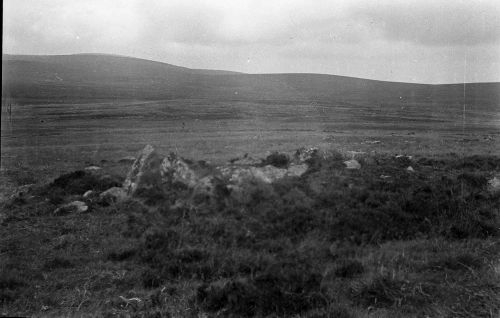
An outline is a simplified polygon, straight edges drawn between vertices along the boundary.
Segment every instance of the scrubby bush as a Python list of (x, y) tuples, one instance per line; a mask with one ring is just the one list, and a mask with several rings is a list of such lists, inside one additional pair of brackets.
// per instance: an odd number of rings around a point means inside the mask
[(137, 251), (135, 248), (127, 248), (116, 251), (113, 251), (109, 253), (107, 258), (112, 261), (123, 261), (131, 258), (136, 255)]
[(262, 163), (263, 166), (267, 165), (271, 165), (276, 167), (279, 168), (287, 168), (290, 162), (290, 157), (286, 154), (277, 152), (273, 152), (264, 159)]
[(198, 288), (196, 297), (199, 305), (209, 311), (216, 311), (224, 309), (238, 316), (265, 316), (270, 314), (287, 315), (291, 315), (301, 313), (315, 307), (321, 307), (325, 305), (324, 299), (318, 292), (320, 280), (320, 275), (307, 273), (302, 271), (298, 272), (290, 270), (281, 272), (273, 271), (269, 271), (256, 276), (252, 279), (235, 279), (215, 282), (211, 284), (204, 284)]
[(123, 180), (120, 177), (107, 175), (102, 175), (81, 170), (80, 170), (62, 175), (57, 178), (44, 189), (41, 189), (42, 194), (47, 193), (49, 194), (54, 191), (60, 191), (66, 195), (80, 195), (90, 190), (101, 192), (113, 187), (117, 187), (121, 186)]
[(337, 266), (334, 270), (334, 273), (336, 277), (348, 278), (352, 278), (353, 277), (358, 276), (364, 273), (365, 269), (363, 265), (360, 261), (356, 260), (344, 260), (340, 262), (339, 262)]
[(22, 273), (17, 270), (10, 270), (2, 269), (0, 272), (0, 303), (5, 304), (13, 301), (22, 293), (22, 289), (29, 286), (29, 283), (22, 277)]

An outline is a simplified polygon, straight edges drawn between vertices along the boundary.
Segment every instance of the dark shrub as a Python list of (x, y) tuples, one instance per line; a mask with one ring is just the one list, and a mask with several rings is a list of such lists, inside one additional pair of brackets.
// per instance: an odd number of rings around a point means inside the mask
[(3, 304), (14, 301), (23, 293), (23, 289), (29, 286), (28, 282), (22, 278), (22, 273), (16, 270), (0, 270), (0, 303)]
[(107, 175), (100, 175), (93, 173), (80, 170), (62, 175), (54, 180), (45, 191), (48, 192), (58, 188), (63, 190), (65, 194), (71, 194), (75, 195), (82, 194), (89, 190), (93, 190), (99, 192), (104, 191), (112, 187), (117, 187), (121, 186), (121, 178)]
[(109, 253), (107, 258), (112, 261), (123, 261), (129, 259), (137, 254), (137, 250), (133, 248), (128, 248), (130, 249), (125, 249), (118, 251), (114, 252), (114, 251)]
[(210, 284), (202, 284), (197, 290), (196, 299), (199, 305), (206, 310), (211, 311), (217, 311), (225, 308), (233, 314), (244, 316), (254, 316), (257, 311), (257, 303), (259, 292), (254, 285), (243, 279), (238, 279), (222, 282), (217, 282)]
[(401, 307), (405, 310), (410, 310), (421, 309), (429, 301), (428, 296), (436, 292), (432, 286), (421, 284), (415, 284), (405, 280), (401, 280), (385, 276), (380, 276), (375, 278), (372, 282), (351, 289), (351, 296), (355, 302), (365, 307), (387, 308), (394, 306)]
[(64, 202), (66, 194), (64, 190), (60, 188), (54, 188), (48, 192), (47, 197), (50, 203), (56, 205), (58, 205)]
[(175, 251), (175, 258), (181, 262), (186, 263), (191, 263), (200, 262), (206, 260), (209, 256), (210, 254), (206, 251), (202, 249), (198, 248), (188, 247), (187, 248), (183, 248)]
[(135, 196), (139, 198), (144, 199), (144, 203), (151, 206), (152, 205), (157, 205), (166, 203), (166, 202), (169, 198), (166, 192), (161, 187), (157, 186), (152, 186), (150, 187), (144, 187), (140, 188), (136, 191)]
[(442, 234), (447, 237), (455, 239), (478, 238), (486, 238), (492, 236), (497, 236), (500, 234), (499, 223), (498, 219), (491, 219), (491, 220), (474, 217), (471, 217), (463, 219), (451, 219), (449, 227)]
[(160, 251), (169, 250), (173, 248), (178, 245), (180, 238), (179, 234), (175, 231), (171, 229), (166, 229), (168, 230), (161, 232), (155, 231), (146, 235), (144, 241), (144, 252), (151, 251)]
[(210, 311), (216, 311), (224, 309), (236, 316), (265, 316), (273, 314), (280, 315), (292, 315), (304, 312), (312, 308), (325, 305), (324, 300), (319, 293), (319, 287), (321, 279), (321, 275), (308, 272), (301, 269), (285, 268), (278, 270), (279, 265), (272, 269), (256, 276), (252, 279), (236, 279), (209, 284), (205, 284), (199, 287), (197, 293), (197, 302), (203, 308)]
[(487, 174), (478, 172), (464, 172), (459, 175), (458, 176), (458, 180), (464, 182), (470, 186), (475, 188), (480, 189), (486, 185), (487, 181)]
[(69, 260), (65, 258), (60, 257), (56, 257), (44, 263), (44, 269), (49, 270), (60, 268), (69, 268), (74, 267), (74, 264)]
[(156, 269), (148, 268), (142, 273), (142, 277), (141, 277), (143, 285), (146, 288), (154, 288), (158, 287), (163, 283), (164, 279), (162, 279), (160, 272)]
[(334, 273), (336, 277), (348, 278), (352, 278), (353, 277), (358, 276), (363, 273), (365, 271), (364, 267), (360, 261), (356, 260), (344, 260), (339, 262), (339, 263), (335, 269)]
[(277, 152), (274, 152), (269, 155), (263, 160), (262, 165), (270, 165), (274, 166), (278, 168), (287, 168), (290, 162), (290, 157), (286, 154), (281, 153)]
[(500, 158), (492, 156), (472, 155), (474, 156), (465, 157), (456, 159), (452, 166), (456, 169), (477, 169), (485, 171), (491, 171), (496, 170), (500, 168)]
[(403, 282), (386, 277), (377, 277), (371, 283), (363, 285), (359, 290), (353, 289), (352, 296), (357, 302), (365, 307), (369, 307), (371, 306), (379, 308), (389, 307), (396, 304), (397, 299), (401, 297), (401, 288), (404, 284)]

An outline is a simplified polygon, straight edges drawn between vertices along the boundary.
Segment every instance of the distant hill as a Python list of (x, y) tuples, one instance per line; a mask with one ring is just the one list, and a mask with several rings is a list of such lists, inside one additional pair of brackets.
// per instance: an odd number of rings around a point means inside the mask
[(14, 99), (21, 103), (43, 103), (88, 102), (111, 100), (149, 100), (198, 98), (234, 100), (309, 102), (328, 103), (332, 102), (361, 105), (382, 105), (386, 103), (434, 103), (463, 104), (465, 91), (465, 103), (496, 109), (500, 106), (500, 83), (484, 83), (433, 85), (389, 82), (320, 74), (249, 74), (225, 71), (191, 69), (164, 63), (129, 57), (99, 54), (54, 55), (50, 56), (22, 55), (4, 55), (2, 57), (3, 74), (2, 85), (2, 97)]

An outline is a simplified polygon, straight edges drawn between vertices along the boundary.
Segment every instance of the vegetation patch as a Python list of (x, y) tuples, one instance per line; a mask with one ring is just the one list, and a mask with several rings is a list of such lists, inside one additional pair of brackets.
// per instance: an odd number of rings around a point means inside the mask
[(273, 152), (264, 159), (262, 163), (263, 166), (267, 165), (271, 165), (276, 167), (279, 168), (287, 168), (290, 162), (290, 157), (286, 154), (277, 152)]
[[(422, 316), (477, 317), (500, 314), (500, 287), (495, 270), (498, 266), (500, 215), (500, 201), (486, 187), (488, 178), (500, 170), (495, 157), (459, 158), (453, 156), (433, 159), (372, 155), (359, 158), (361, 170), (347, 170), (343, 162), (346, 158), (337, 152), (326, 158), (317, 155), (310, 158), (308, 171), (299, 177), (286, 177), (271, 184), (250, 180), (238, 189), (230, 188), (226, 180), (218, 180), (212, 195), (194, 197), (192, 190), (181, 184), (168, 184), (163, 187), (146, 187), (126, 200), (106, 205), (91, 202), (89, 213), (56, 215), (50, 213), (59, 203), (73, 200), (89, 189), (100, 191), (118, 184), (121, 178), (103, 178), (83, 170), (62, 176), (49, 184), (24, 194), (22, 200), (10, 199), (3, 204), (0, 236), (0, 282), (0, 297), (5, 310), (12, 315), (68, 315), (86, 313), (99, 315), (197, 317), (418, 317)], [(275, 158), (266, 164), (279, 163), (283, 167), (286, 163)], [(208, 163), (194, 163), (210, 172)]]

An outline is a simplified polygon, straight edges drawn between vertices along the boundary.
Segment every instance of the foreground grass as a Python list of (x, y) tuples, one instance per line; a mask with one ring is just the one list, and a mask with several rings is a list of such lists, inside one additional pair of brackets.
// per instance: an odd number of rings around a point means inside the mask
[[(500, 313), (500, 197), (487, 191), (487, 179), (500, 170), (500, 159), (495, 157), (446, 158), (413, 160), (388, 156), (368, 156), (360, 159), (361, 170), (345, 170), (341, 155), (333, 155), (326, 159), (316, 158), (310, 161), (310, 170), (303, 177), (284, 179), (272, 185), (249, 182), (239, 196), (226, 191), (222, 181), (214, 197), (192, 197), (190, 190), (176, 184), (166, 189), (153, 189), (125, 202), (107, 205), (89, 199), (90, 212), (81, 214), (52, 215), (56, 206), (63, 202), (81, 198), (82, 190), (93, 189), (98, 191), (122, 182), (119, 176), (97, 179), (86, 173), (75, 172), (3, 203), (0, 236), (0, 287), (1, 313), (11, 315), (88, 316), (229, 317), (253, 316), (296, 317), (497, 317)], [(415, 172), (406, 171), (410, 164)]]

